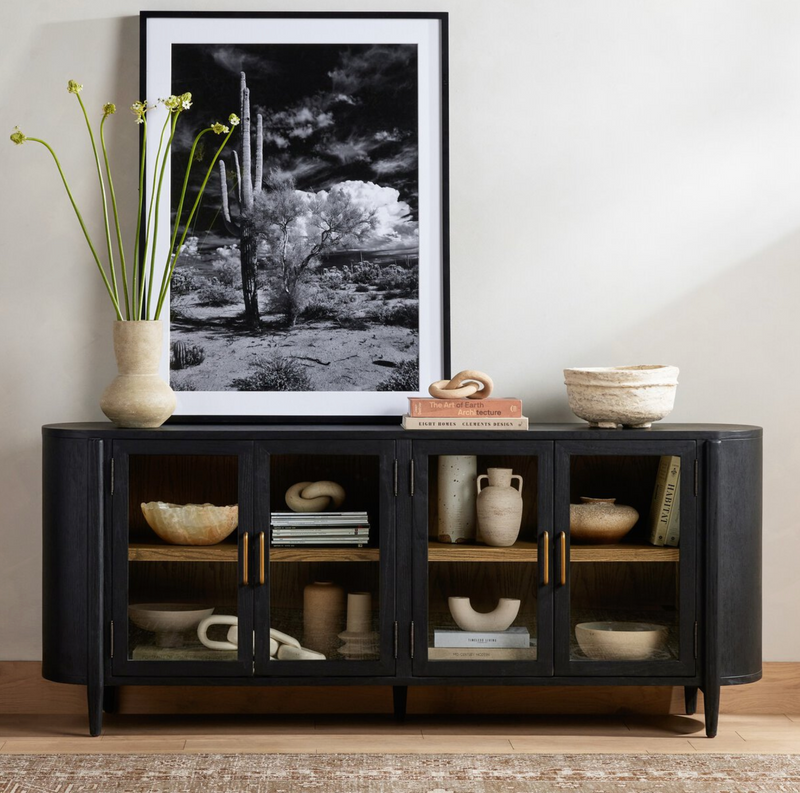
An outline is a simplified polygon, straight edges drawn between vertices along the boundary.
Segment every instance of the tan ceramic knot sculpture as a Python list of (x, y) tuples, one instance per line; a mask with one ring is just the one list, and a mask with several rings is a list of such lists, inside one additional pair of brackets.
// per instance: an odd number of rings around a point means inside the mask
[(435, 398), (456, 399), (487, 399), (493, 390), (493, 381), (489, 376), (482, 372), (475, 370), (463, 370), (448, 381), (442, 380), (432, 383), (429, 387), (429, 394)]
[(285, 494), (285, 500), (288, 507), (294, 512), (319, 512), (328, 509), (331, 504), (337, 508), (341, 506), (345, 499), (345, 492), (341, 485), (332, 481), (323, 480), (315, 482), (299, 482), (289, 488)]

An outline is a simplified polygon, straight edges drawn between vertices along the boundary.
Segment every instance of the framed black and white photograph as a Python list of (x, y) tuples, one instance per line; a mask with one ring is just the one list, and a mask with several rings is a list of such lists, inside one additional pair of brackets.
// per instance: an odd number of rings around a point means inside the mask
[[(165, 340), (162, 373), (177, 394), (177, 416), (256, 417), (391, 417), (407, 412), (407, 397), (426, 393), (429, 383), (449, 376), (447, 148), (447, 15), (442, 13), (141, 13), (142, 100), (191, 93), (191, 107), (182, 114), (165, 170), (159, 213), (162, 228), (172, 228), (196, 131), (217, 122), (228, 125), (231, 113), (240, 118), (207, 183), (178, 259), (164, 313)], [(195, 149), (184, 205), (189, 207), (199, 193), (204, 173), (220, 139), (208, 134)], [(145, 156), (157, 158), (160, 126), (149, 122)], [(166, 233), (157, 243), (162, 261), (171, 243)]]

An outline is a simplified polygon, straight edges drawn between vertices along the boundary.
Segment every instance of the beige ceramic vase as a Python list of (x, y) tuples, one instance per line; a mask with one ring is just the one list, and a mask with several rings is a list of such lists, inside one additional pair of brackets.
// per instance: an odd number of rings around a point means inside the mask
[(331, 653), (338, 645), (338, 634), (342, 629), (345, 610), (345, 600), (343, 588), (330, 581), (318, 581), (307, 585), (304, 589), (304, 606), (303, 613), (304, 631), (303, 640), (305, 647), (326, 654)]
[(117, 426), (128, 428), (149, 428), (158, 427), (171, 416), (176, 406), (176, 397), (169, 385), (158, 375), (163, 339), (162, 321), (158, 320), (146, 321), (115, 321), (113, 329), (114, 348), (119, 374), (106, 389), (101, 397), (100, 406), (105, 415)]
[[(482, 540), (489, 546), (505, 547), (513, 545), (517, 538), (520, 530), (523, 504), (521, 492), (524, 481), (520, 475), (513, 475), (512, 469), (498, 468), (488, 468), (488, 475), (477, 476), (477, 511), (478, 527)], [(511, 485), (512, 480), (518, 480), (518, 490)], [(488, 479), (488, 486), (482, 487), (483, 481)]]

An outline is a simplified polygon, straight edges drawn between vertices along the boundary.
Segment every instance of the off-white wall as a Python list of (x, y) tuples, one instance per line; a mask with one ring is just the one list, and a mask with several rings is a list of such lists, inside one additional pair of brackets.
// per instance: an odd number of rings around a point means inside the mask
[[(800, 541), (793, 496), (800, 471), (800, 430), (795, 419), (800, 391), (800, 327), (794, 311), (800, 289), (800, 5), (794, 0), (447, 0), (434, 3), (393, 0), (308, 2), (303, 10), (449, 10), (451, 14), (451, 250), (453, 366), (490, 371), (502, 393), (521, 395), (534, 422), (570, 420), (560, 371), (565, 366), (662, 362), (682, 367), (674, 421), (753, 423), (765, 426), (764, 658), (775, 661), (800, 661), (800, 629), (793, 618), (800, 595)], [(40, 147), (0, 145), (4, 191), (0, 309), (3, 378), (0, 405), (0, 659), (38, 659), (40, 652), (40, 425), (46, 422), (101, 419), (97, 397), (114, 372), (110, 343), (111, 312), (53, 168)], [(96, 187), (74, 102), (64, 89), (69, 77), (84, 83), (87, 102), (115, 101), (124, 109), (138, 94), (138, 3), (128, 0), (34, 1), (5, 5), (0, 17), (0, 105), (6, 134), (16, 125), (57, 145), (88, 216), (98, 216)], [(110, 143), (117, 157), (116, 186), (131, 211), (136, 163), (135, 126), (118, 117)], [(221, 10), (226, 3), (168, 1), (145, 4), (152, 9)], [(236, 10), (286, 10), (290, 2), (240, 0)]]

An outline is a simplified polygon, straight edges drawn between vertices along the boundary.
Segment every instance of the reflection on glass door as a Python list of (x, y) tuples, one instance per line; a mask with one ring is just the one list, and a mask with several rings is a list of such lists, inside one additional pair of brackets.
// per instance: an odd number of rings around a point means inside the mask
[(481, 454), (431, 454), (424, 458), (427, 465), (427, 614), (426, 656), (432, 669), (444, 662), (462, 662), (465, 669), (478, 661), (534, 662), (543, 657), (540, 653), (541, 590), (550, 614), (549, 592), (541, 588), (548, 586), (551, 526), (540, 526), (540, 461), (538, 455)]
[[(680, 473), (682, 457), (653, 454), (592, 455), (578, 453), (569, 457), (569, 552), (565, 532), (556, 537), (558, 559), (569, 559), (569, 660), (583, 662), (641, 662), (678, 661), (681, 657), (681, 567), (682, 563)], [(684, 531), (691, 531), (690, 513), (684, 512)]]
[(236, 661), (238, 657), (238, 595), (239, 457), (235, 455), (179, 455), (131, 454), (128, 459), (127, 553), (128, 557), (127, 658), (132, 661)]
[(380, 495), (381, 457), (377, 454), (271, 454), (270, 459), (270, 524), (269, 571), (270, 603), (270, 660), (278, 662), (378, 661), (381, 656), (380, 626), (381, 600), (381, 524)]

